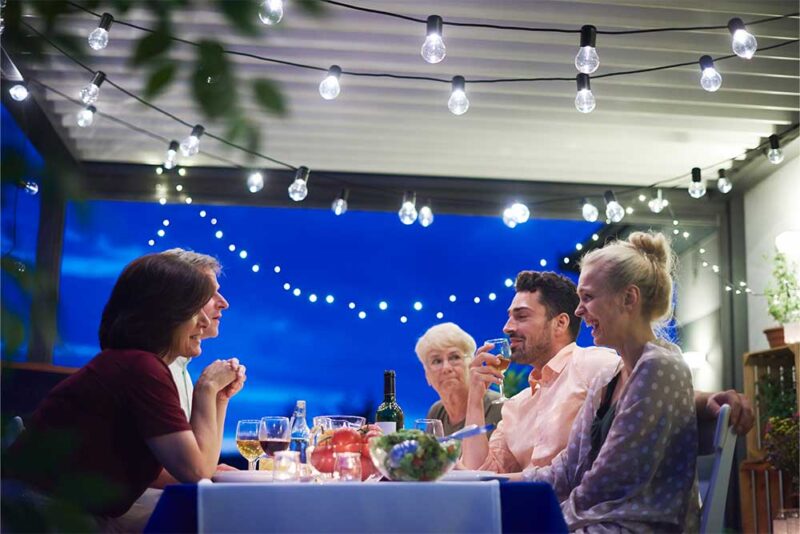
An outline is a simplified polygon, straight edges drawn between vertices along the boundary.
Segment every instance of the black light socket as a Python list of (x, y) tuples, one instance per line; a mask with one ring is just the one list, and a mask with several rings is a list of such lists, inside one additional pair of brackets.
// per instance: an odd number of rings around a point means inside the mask
[(199, 139), (203, 134), (204, 132), (204, 128), (203, 126), (198, 124), (194, 126), (192, 130), (191, 135)]
[(179, 148), (179, 142), (176, 140), (172, 140), (169, 144), (168, 150), (171, 150), (177, 152), (177, 151)]
[(697, 183), (701, 182), (702, 179), (701, 174), (701, 169), (697, 167), (693, 168), (691, 172), (692, 176), (692, 182), (697, 182)]
[(769, 136), (770, 149), (779, 149), (780, 147), (780, 139), (778, 135), (774, 134)]
[(738, 30), (745, 30), (745, 26), (741, 18), (735, 17), (730, 19), (728, 23), (728, 28), (731, 34), (733, 34)]
[(295, 180), (300, 179), (307, 182), (310, 174), (310, 172), (309, 168), (305, 166), (301, 166), (296, 170), (295, 179)]
[(104, 29), (108, 31), (114, 20), (112, 15), (109, 13), (103, 13), (100, 20), (98, 27)]
[(104, 81), (105, 81), (106, 77), (105, 73), (101, 71), (97, 71), (94, 75), (92, 79), (91, 83), (98, 87), (100, 87)]
[(708, 55), (704, 55), (700, 57), (699, 62), (701, 71), (705, 70), (707, 68), (714, 68), (714, 63), (712, 57)]
[(333, 76), (338, 79), (340, 78), (342, 71), (342, 69), (337, 65), (333, 65), (328, 69), (328, 74), (329, 76)]
[(607, 205), (608, 204), (616, 200), (615, 194), (611, 190), (607, 190), (604, 194), (604, 199)]
[(453, 92), (457, 90), (465, 91), (465, 77), (458, 75), (452, 78), (452, 90)]
[(587, 90), (591, 90), (590, 81), (590, 76), (584, 73), (580, 73), (576, 76), (577, 88), (578, 92), (585, 89)]
[(438, 34), (436, 35), (443, 36), (443, 20), (440, 16), (436, 15), (432, 15), (427, 18), (427, 35)]
[(582, 48), (587, 46), (592, 47), (596, 47), (596, 27), (592, 25), (585, 25), (581, 27), (580, 36), (580, 47)]

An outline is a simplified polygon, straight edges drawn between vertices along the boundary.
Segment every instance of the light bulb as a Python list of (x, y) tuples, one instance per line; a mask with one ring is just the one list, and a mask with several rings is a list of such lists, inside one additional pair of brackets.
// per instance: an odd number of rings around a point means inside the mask
[(283, 0), (265, 0), (261, 5), (259, 9), (259, 17), (262, 23), (269, 26), (277, 24), (282, 20), (283, 14)]
[(337, 216), (343, 215), (347, 211), (348, 207), (347, 201), (342, 197), (337, 197), (333, 202), (331, 206), (333, 213)]
[(247, 184), (248, 190), (252, 193), (256, 193), (262, 190), (264, 186), (264, 182), (263, 175), (259, 172), (252, 172), (247, 179)]
[(107, 47), (109, 36), (108, 30), (113, 20), (112, 14), (104, 13), (97, 28), (95, 29), (89, 34), (88, 39), (89, 46), (94, 50), (101, 50)]
[(712, 58), (707, 55), (705, 55), (700, 58), (699, 62), (701, 70), (701, 85), (703, 89), (709, 92), (715, 92), (721, 87), (722, 81), (722, 77), (715, 68)]
[(37, 183), (33, 181), (28, 180), (21, 183), (23, 189), (26, 194), (33, 196), (37, 195), (39, 191), (39, 187)]
[(191, 134), (180, 143), (180, 150), (183, 156), (190, 157), (198, 153), (200, 144), (200, 138), (204, 132), (204, 127), (200, 125), (195, 125), (192, 130)]
[(415, 206), (416, 198), (414, 193), (406, 193), (404, 196), (403, 202), (398, 213), (401, 222), (406, 225), (411, 225), (416, 221), (418, 214)]
[(429, 63), (434, 64), (441, 62), (446, 57), (446, 48), (442, 38), (442, 28), (443, 22), (441, 17), (436, 15), (430, 15), (427, 20), (427, 36), (421, 48), (421, 54), (424, 60)]
[(506, 208), (503, 212), (503, 216), (502, 218), (504, 223), (507, 227), (512, 228), (516, 227), (518, 223), (516, 221), (513, 214), (511, 208)]
[(770, 148), (767, 153), (767, 157), (770, 162), (771, 163), (776, 165), (781, 163), (784, 159), (784, 155), (782, 150), (780, 147), (780, 141), (777, 135), (774, 134), (769, 137)]
[(94, 115), (96, 111), (95, 107), (90, 105), (85, 108), (81, 110), (77, 113), (77, 123), (79, 127), (85, 128), (91, 126), (93, 123)]
[(335, 65), (334, 65), (329, 68), (327, 76), (322, 81), (319, 86), (319, 92), (322, 97), (327, 100), (334, 100), (340, 93), (340, 87), (339, 80), (341, 73), (341, 68)]
[(609, 190), (604, 193), (604, 197), (606, 204), (606, 215), (609, 220), (614, 223), (620, 222), (625, 217), (625, 209), (620, 205), (612, 191)]
[(293, 183), (289, 186), (288, 191), (289, 196), (293, 201), (298, 202), (304, 200), (308, 193), (307, 181), (311, 170), (304, 166), (302, 166), (297, 169)]
[(170, 170), (174, 168), (177, 164), (177, 152), (179, 148), (179, 144), (176, 140), (172, 140), (169, 145), (165, 158), (163, 165), (165, 169)]
[(517, 202), (510, 207), (512, 217), (513, 217), (516, 223), (520, 224), (524, 224), (529, 220), (530, 216), (530, 211), (528, 207), (524, 204)]
[(577, 92), (575, 100), (575, 105), (577, 110), (583, 113), (589, 113), (595, 109), (596, 101), (590, 87), (590, 79), (588, 75), (584, 73), (577, 74)]
[(743, 21), (739, 18), (732, 18), (727, 25), (732, 36), (732, 50), (736, 55), (745, 59), (751, 59), (754, 55), (757, 49), (757, 40), (753, 35), (746, 31)]
[(25, 86), (21, 84), (15, 84), (9, 89), (9, 93), (12, 98), (16, 101), (21, 101), (25, 100), (28, 96), (29, 92)]
[(462, 115), (469, 109), (469, 101), (465, 93), (465, 79), (461, 76), (454, 76), (452, 80), (452, 89), (450, 97), (448, 101), (448, 107), (451, 112), (456, 115)]
[(704, 182), (702, 181), (701, 172), (699, 168), (696, 167), (692, 169), (692, 180), (689, 186), (688, 191), (689, 195), (694, 198), (700, 198), (705, 195), (706, 191), (706, 187)]
[(187, 172), (186, 169), (187, 168), (182, 167), (178, 169), (178, 172), (179, 176), (185, 176)]
[(419, 222), (423, 227), (427, 227), (434, 223), (434, 214), (429, 206), (425, 205), (419, 211)]
[(731, 181), (727, 178), (725, 169), (719, 169), (718, 172), (717, 188), (721, 193), (726, 194), (732, 190), (733, 186)]
[(81, 102), (87, 105), (94, 104), (97, 100), (99, 96), (99, 89), (105, 79), (105, 74), (101, 71), (95, 72), (95, 74), (91, 82), (81, 90), (79, 95)]
[(587, 199), (583, 199), (582, 204), (582, 215), (585, 221), (590, 222), (595, 222), (598, 218), (599, 213), (597, 207), (590, 203)]
[(658, 214), (670, 204), (667, 199), (663, 198), (663, 194), (661, 189), (658, 189), (655, 197), (648, 201), (648, 206), (651, 212)]
[(591, 74), (595, 72), (599, 66), (599, 57), (595, 49), (596, 39), (596, 27), (589, 25), (584, 25), (581, 29), (580, 47), (575, 58), (575, 65), (577, 70), (582, 73)]

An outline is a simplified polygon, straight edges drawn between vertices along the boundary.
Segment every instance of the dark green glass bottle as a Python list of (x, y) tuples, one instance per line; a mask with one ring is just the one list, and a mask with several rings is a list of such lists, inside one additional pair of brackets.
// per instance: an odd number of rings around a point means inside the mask
[(403, 429), (404, 425), (404, 417), (403, 412), (396, 400), (396, 393), (395, 370), (386, 370), (384, 373), (384, 400), (379, 406), (376, 413), (376, 422), (386, 434)]

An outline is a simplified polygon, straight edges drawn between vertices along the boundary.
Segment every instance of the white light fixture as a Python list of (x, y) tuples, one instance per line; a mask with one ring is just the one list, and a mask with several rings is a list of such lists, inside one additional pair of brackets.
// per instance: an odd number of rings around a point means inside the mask
[(348, 206), (347, 200), (349, 196), (349, 190), (343, 189), (339, 196), (333, 202), (331, 206), (333, 213), (337, 216), (342, 215), (347, 212)]
[(703, 89), (709, 92), (716, 92), (721, 86), (722, 82), (722, 78), (718, 71), (715, 68), (713, 60), (710, 55), (702, 55), (699, 61), (701, 72), (701, 78), (700, 82)]
[(596, 105), (596, 101), (591, 89), (589, 74), (581, 73), (576, 76), (577, 88), (577, 92), (575, 100), (575, 105), (577, 110), (583, 113), (589, 113), (595, 109)]
[(407, 192), (404, 196), (402, 205), (398, 213), (401, 222), (405, 225), (411, 225), (416, 221), (418, 214), (415, 206), (416, 200), (416, 195), (412, 192)]
[(90, 47), (94, 50), (98, 51), (106, 48), (109, 38), (109, 29), (114, 20), (112, 15), (108, 13), (104, 13), (101, 17), (99, 25), (88, 36), (88, 42)]
[(662, 189), (656, 189), (656, 196), (648, 201), (648, 206), (651, 211), (652, 212), (657, 214), (661, 212), (669, 205), (669, 201), (663, 197)]
[(448, 101), (448, 109), (455, 115), (462, 115), (469, 109), (469, 101), (465, 92), (465, 79), (461, 76), (453, 76), (451, 84), (452, 88), (450, 97)]
[(178, 175), (182, 177), (186, 175), (187, 173), (186, 168), (182, 167), (178, 169)]
[(190, 157), (198, 153), (200, 144), (200, 138), (204, 132), (204, 127), (198, 124), (194, 126), (189, 136), (186, 137), (180, 144), (180, 150), (183, 156)]
[(701, 172), (701, 168), (696, 167), (691, 170), (692, 175), (691, 182), (689, 186), (688, 191), (689, 195), (694, 198), (700, 198), (705, 195), (706, 191), (706, 187), (704, 182), (702, 181)]
[(422, 303), (420, 301), (416, 301), (413, 305), (414, 310), (419, 311), (421, 311), (423, 307)]
[(27, 88), (24, 84), (18, 83), (9, 88), (9, 92), (10, 96), (16, 101), (23, 101), (29, 96), (29, 92)]
[(418, 220), (420, 225), (424, 227), (430, 226), (434, 221), (434, 215), (429, 205), (425, 205), (420, 208), (419, 213)]
[(264, 186), (264, 179), (262, 174), (257, 171), (253, 171), (248, 175), (247, 182), (246, 181), (248, 190), (252, 193), (256, 193), (262, 190)]
[(582, 215), (585, 221), (590, 222), (595, 222), (598, 218), (599, 213), (597, 207), (592, 204), (587, 198), (583, 198), (581, 202), (581, 206)]
[(733, 186), (731, 181), (727, 178), (725, 169), (719, 169), (718, 172), (717, 188), (721, 193), (726, 194), (732, 190)]
[(511, 215), (517, 224), (522, 224), (526, 223), (529, 219), (531, 214), (529, 208), (524, 204), (519, 202), (515, 202), (510, 206)]
[(770, 148), (767, 153), (767, 157), (770, 163), (777, 165), (783, 161), (784, 157), (783, 151), (780, 147), (780, 140), (778, 135), (774, 134), (769, 136), (769, 140)]
[(582, 73), (589, 74), (595, 73), (599, 66), (599, 57), (596, 51), (596, 28), (591, 25), (585, 25), (581, 27), (580, 38), (580, 44), (578, 52), (575, 58), (575, 65), (577, 70)]
[(264, 0), (261, 4), (259, 10), (259, 18), (263, 24), (269, 26), (277, 24), (281, 21), (284, 13), (283, 8), (283, 0)]
[(747, 31), (743, 22), (740, 18), (732, 18), (728, 23), (728, 28), (732, 36), (732, 50), (736, 55), (745, 59), (751, 59), (754, 55), (757, 49), (757, 41), (755, 37)]
[(35, 182), (31, 180), (20, 181), (20, 186), (27, 195), (33, 196), (37, 195), (39, 191), (39, 185)]
[(179, 149), (179, 144), (177, 140), (171, 140), (167, 149), (163, 165), (165, 169), (170, 170), (174, 168), (177, 164), (177, 153)]
[(512, 279), (508, 278), (504, 281), (504, 284), (505, 286), (510, 288), (511, 287), (514, 285), (514, 281)]
[(452, 302), (456, 302), (457, 298), (456, 295), (452, 294), (449, 297), (449, 301)]
[(339, 81), (342, 71), (340, 67), (336, 65), (332, 65), (329, 69), (326, 77), (321, 82), (319, 86), (319, 92), (323, 99), (328, 100), (334, 100), (340, 93), (340, 85)]
[(388, 309), (388, 303), (384, 301), (380, 301), (378, 306), (380, 310), (384, 311)]
[(515, 228), (518, 224), (514, 218), (513, 213), (510, 207), (504, 210), (502, 217), (503, 222), (507, 227), (511, 228)]
[(100, 87), (104, 81), (106, 77), (105, 73), (101, 71), (97, 71), (94, 75), (90, 83), (80, 90), (79, 96), (82, 103), (86, 105), (94, 104), (98, 100)]
[(82, 109), (77, 113), (76, 120), (78, 126), (82, 128), (90, 127), (93, 123), (94, 117), (96, 110), (95, 106), (89, 105)]
[(446, 57), (446, 48), (442, 38), (442, 33), (443, 21), (441, 17), (437, 15), (432, 15), (427, 18), (427, 33), (426, 38), (421, 48), (421, 55), (426, 62), (433, 64), (441, 62)]
[(293, 183), (288, 187), (288, 194), (291, 199), (296, 202), (299, 202), (305, 199), (308, 193), (307, 183), (310, 175), (310, 171), (306, 166), (302, 166), (297, 169)]
[(606, 203), (606, 215), (609, 220), (614, 223), (620, 222), (625, 217), (625, 209), (619, 204), (612, 190), (607, 190), (604, 194), (604, 199)]

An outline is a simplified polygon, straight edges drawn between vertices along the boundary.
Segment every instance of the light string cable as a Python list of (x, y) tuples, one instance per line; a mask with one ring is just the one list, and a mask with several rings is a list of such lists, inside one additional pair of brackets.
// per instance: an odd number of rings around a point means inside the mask
[[(448, 84), (452, 84), (452, 78), (397, 74), (393, 73), (353, 71), (342, 69), (341, 73), (345, 75), (363, 77), (374, 77), (409, 80), (428, 81)], [(472, 84), (510, 83), (523, 82), (575, 82), (575, 77), (528, 77), (472, 79), (465, 77), (465, 83)], [(223, 48), (223, 53), (231, 55), (245, 57), (256, 60), (322, 72), (328, 72), (329, 66), (325, 67), (289, 61)], [(691, 61), (646, 68), (615, 72), (592, 76), (592, 80), (605, 77), (631, 75), (696, 65), (697, 61)], [(149, 33), (155, 33), (154, 29), (116, 19), (114, 23)], [(72, 1), (67, 1), (69, 5), (101, 19), (102, 15)], [(767, 47), (760, 47), (758, 51), (765, 51), (797, 43), (800, 39), (795, 39)], [(800, 13), (793, 13), (785, 15), (758, 20), (747, 24), (756, 24), (796, 16)], [(199, 43), (178, 37), (170, 36), (171, 40), (199, 48)], [(426, 22), (423, 20), (396, 14), (390, 16), (418, 22)], [(721, 61), (737, 56), (733, 54), (714, 58), (714, 62)], [(540, 28), (533, 28), (528, 31), (557, 31), (552, 29)], [(656, 31), (684, 31), (679, 28), (665, 28)], [(557, 30), (563, 33), (579, 33), (581, 30)], [(453, 25), (462, 25), (481, 26), (472, 23), (447, 23)], [(709, 29), (728, 28), (724, 26), (707, 27)], [(638, 32), (648, 32), (657, 30), (634, 30)], [(358, 10), (378, 11), (362, 8)], [(515, 27), (504, 27), (504, 29), (515, 29)], [(355, 10), (355, 5), (350, 7)]]

